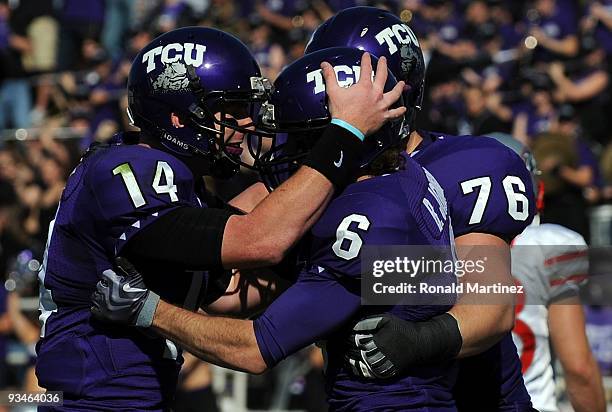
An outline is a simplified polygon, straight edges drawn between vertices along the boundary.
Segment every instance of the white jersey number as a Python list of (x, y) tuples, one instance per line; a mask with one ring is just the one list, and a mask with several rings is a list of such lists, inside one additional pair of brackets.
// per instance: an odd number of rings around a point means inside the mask
[[(164, 161), (158, 161), (152, 187), (157, 194), (169, 194), (171, 202), (178, 202), (177, 187), (174, 183), (174, 173), (170, 165)], [(112, 169), (113, 175), (120, 175), (122, 178), (135, 209), (146, 205), (146, 201), (140, 188), (137, 180), (129, 163), (124, 163)], [(163, 178), (166, 184), (161, 184)]]
[[(510, 175), (505, 177), (501, 182), (508, 201), (508, 213), (514, 220), (521, 221), (526, 221), (529, 216), (529, 201), (526, 195), (526, 187), (523, 181), (519, 177)], [(490, 177), (486, 176), (465, 181), (461, 183), (461, 188), (464, 195), (472, 194), (477, 187), (478, 189), (478, 195), (469, 222), (470, 225), (481, 223), (484, 214), (491, 194), (492, 182)]]
[[(336, 240), (332, 246), (333, 252), (339, 257), (346, 260), (350, 260), (356, 257), (359, 253), (362, 246), (363, 242), (358, 233), (349, 230), (350, 225), (357, 222), (357, 228), (366, 231), (370, 228), (370, 222), (366, 216), (357, 214), (353, 214), (344, 218), (338, 227), (336, 233)], [(348, 248), (343, 248), (343, 243), (348, 240)]]

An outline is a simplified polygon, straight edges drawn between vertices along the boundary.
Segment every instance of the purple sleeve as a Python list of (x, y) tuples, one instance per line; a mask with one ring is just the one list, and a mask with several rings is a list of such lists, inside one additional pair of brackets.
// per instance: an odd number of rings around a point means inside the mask
[(315, 266), (308, 271), (304, 271), (300, 276), (299, 280), (270, 305), (264, 313), (254, 321), (254, 329), (257, 342), (261, 353), (268, 367), (272, 367), (283, 359), (302, 348), (324, 337), (350, 318), (360, 308), (360, 301), (359, 282), (353, 279), (338, 279), (325, 270), (318, 274), (319, 267)]

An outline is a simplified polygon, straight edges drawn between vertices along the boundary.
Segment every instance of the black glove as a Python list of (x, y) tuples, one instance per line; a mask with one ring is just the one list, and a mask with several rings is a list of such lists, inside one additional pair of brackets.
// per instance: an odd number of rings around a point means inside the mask
[(355, 325), (349, 338), (349, 349), (345, 355), (345, 361), (349, 370), (355, 375), (363, 378), (376, 379), (390, 378), (399, 375), (409, 373), (410, 369), (417, 365), (432, 363), (438, 363), (454, 359), (460, 351), (462, 344), (462, 338), (455, 318), (446, 313), (423, 322), (416, 322), (406, 321), (387, 314), (372, 316), (361, 320)]
[(146, 328), (151, 326), (155, 312), (160, 299), (158, 295), (147, 289), (141, 275), (137, 270), (127, 259), (118, 257), (115, 261), (117, 272), (110, 269), (103, 272), (102, 279), (97, 283), (96, 290), (92, 296), (93, 304), (91, 308), (92, 314), (100, 320), (126, 325)]

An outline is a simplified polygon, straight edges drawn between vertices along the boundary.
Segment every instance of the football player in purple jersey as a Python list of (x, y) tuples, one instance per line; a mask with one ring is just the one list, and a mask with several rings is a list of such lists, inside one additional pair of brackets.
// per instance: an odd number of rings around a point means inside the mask
[[(424, 62), (418, 39), (409, 27), (390, 12), (368, 7), (355, 7), (340, 12), (322, 24), (315, 32), (306, 49), (307, 54), (331, 47), (346, 46), (368, 51), (377, 57), (386, 56), (391, 72), (408, 85), (403, 97), (407, 107), (405, 134), (409, 135), (406, 153), (431, 172), (441, 184), (449, 203), (455, 239), (460, 254), (463, 246), (487, 246), (497, 248), (504, 257), (502, 264), (494, 264), (488, 281), (512, 285), (509, 242), (531, 223), (535, 212), (534, 193), (531, 178), (522, 160), (511, 150), (491, 139), (471, 136), (450, 136), (413, 128), (415, 116), (421, 105), (424, 92)], [(511, 298), (496, 304), (487, 305), (474, 303), (455, 305), (448, 313), (457, 319), (458, 327), (462, 340), (460, 346), (449, 352), (461, 358), (458, 384), (455, 393), (459, 408), (466, 411), (483, 410), (502, 410), (515, 411), (532, 410), (530, 399), (523, 382), (520, 362), (510, 334), (514, 320), (514, 310)], [(370, 378), (386, 378), (409, 371), (416, 365), (428, 362), (435, 353), (433, 342), (438, 342), (447, 332), (433, 322), (415, 323), (384, 315), (356, 324), (354, 347), (347, 360), (357, 375)]]
[[(389, 120), (404, 115), (404, 107), (388, 109), (399, 98), (402, 84), (385, 95), (369, 81), (350, 89), (335, 88), (329, 95), (333, 124), (328, 125), (300, 169), (277, 190), (264, 199), (259, 195), (251, 202), (239, 201), (250, 213), (243, 213), (208, 196), (201, 176), (229, 177), (239, 169), (242, 140), (248, 135), (263, 139), (266, 134), (255, 129), (251, 119), (259, 104), (267, 99), (270, 89), (246, 46), (229, 34), (211, 28), (191, 27), (171, 31), (150, 42), (135, 58), (128, 80), (129, 113), (140, 133), (123, 135), (122, 142), (91, 147), (69, 177), (55, 219), (51, 224), (42, 268), (39, 274), (42, 337), (38, 345), (37, 374), (41, 387), (64, 393), (64, 404), (54, 410), (168, 410), (171, 404), (182, 359), (176, 344), (134, 329), (101, 323), (90, 316), (91, 296), (103, 273), (112, 268), (117, 255), (128, 256), (144, 277), (142, 284), (125, 285), (118, 293), (123, 296), (144, 291), (144, 284), (168, 301), (192, 310), (217, 302), (231, 282), (231, 270), (275, 265), (320, 216), (335, 190), (343, 190), (358, 169), (365, 136), (371, 134)], [(153, 295), (141, 302), (141, 317), (132, 319), (138, 326), (148, 326), (146, 314), (154, 311), (157, 301)], [(329, 64), (323, 66), (325, 78), (334, 80)], [(367, 53), (363, 58), (364, 69), (371, 67)], [(360, 110), (357, 116), (348, 107)]]
[[(453, 317), (445, 314), (454, 301), (454, 295), (441, 301), (409, 305), (361, 306), (362, 248), (371, 245), (431, 245), (441, 247), (446, 258), (452, 258), (452, 232), (446, 201), (435, 178), (413, 160), (401, 156), (405, 146), (402, 136), (403, 120), (386, 124), (380, 131), (365, 139), (366, 148), (356, 180), (334, 199), (311, 230), (303, 251), (305, 265), (296, 282), (283, 293), (254, 321), (205, 316), (187, 311), (161, 301), (152, 320), (152, 329), (177, 342), (201, 358), (220, 365), (253, 373), (261, 373), (296, 351), (323, 339), (328, 360), (325, 373), (330, 411), (384, 411), (415, 410), (457, 411), (452, 394), (456, 370), (455, 361), (451, 360), (414, 368), (404, 376), (382, 382), (368, 381), (353, 375), (343, 359), (349, 329), (345, 328), (363, 316), (388, 313), (408, 321), (423, 321), (434, 318), (441, 329), (452, 330)], [(276, 144), (262, 158), (262, 172), (268, 182), (279, 182), (290, 176), (307, 156), (331, 118), (326, 106), (326, 94), (339, 87), (371, 81), (371, 70), (359, 69), (357, 63), (364, 52), (350, 48), (330, 48), (301, 58), (286, 68), (275, 82), (275, 90), (262, 113), (262, 122), (274, 130), (287, 133), (286, 142)], [(142, 314), (141, 303), (153, 292), (116, 294), (127, 285), (140, 284), (138, 272), (127, 268), (123, 263), (125, 276), (107, 273), (106, 282), (99, 282), (94, 299), (93, 313), (103, 319), (130, 325)], [(396, 82), (392, 75), (385, 77), (381, 60), (374, 83), (380, 92), (391, 89)], [(339, 85), (332, 80), (323, 83), (319, 69), (321, 61), (331, 62), (337, 75)], [(456, 283), (454, 273), (436, 273), (430, 279), (438, 285), (447, 286)], [(439, 346), (441, 352), (457, 346), (460, 342)], [(461, 338), (458, 333), (443, 341)]]

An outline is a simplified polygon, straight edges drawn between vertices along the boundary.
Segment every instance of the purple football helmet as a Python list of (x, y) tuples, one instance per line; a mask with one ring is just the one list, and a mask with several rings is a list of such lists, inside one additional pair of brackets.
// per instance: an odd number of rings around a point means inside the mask
[(132, 123), (159, 140), (165, 150), (182, 157), (203, 156), (208, 163), (202, 170), (219, 177), (228, 177), (239, 171), (241, 147), (239, 143), (226, 143), (226, 135), (237, 132), (244, 133), (247, 137), (263, 133), (254, 129), (254, 123), (239, 124), (238, 119), (256, 118), (260, 103), (267, 99), (271, 85), (266, 79), (262, 78), (259, 67), (247, 47), (234, 36), (212, 28), (187, 27), (168, 32), (156, 38), (135, 57), (128, 79), (129, 113)]
[[(358, 81), (360, 76), (360, 64), (363, 51), (347, 47), (335, 47), (308, 54), (294, 62), (283, 70), (276, 79), (270, 99), (262, 108), (259, 121), (262, 128), (276, 132), (277, 136), (271, 149), (261, 156), (262, 150), (257, 151), (258, 165), (262, 178), (269, 188), (275, 188), (293, 173), (308, 154), (331, 120), (331, 116), (327, 106), (327, 97), (324, 80), (320, 64), (324, 61), (329, 62), (334, 68), (338, 83), (342, 86), (348, 86)], [(388, 122), (378, 132), (366, 137), (364, 154), (360, 167), (365, 168), (387, 149), (401, 141), (402, 135), (403, 118)], [(390, 91), (398, 82), (389, 70), (384, 92)], [(378, 61), (377, 57), (372, 57), (372, 65), (375, 70)], [(403, 102), (401, 97), (394, 107), (402, 106)]]
[(422, 51), (416, 36), (410, 28), (396, 16), (390, 12), (376, 8), (363, 6), (349, 8), (341, 11), (321, 24), (314, 33), (306, 48), (306, 54), (332, 47), (351, 47), (366, 51), (377, 57), (385, 56), (388, 61), (388, 67), (397, 79), (405, 81), (407, 86), (403, 96), (407, 109), (405, 127), (405, 135), (412, 130), (417, 111), (421, 109), (424, 93), (425, 66)]

